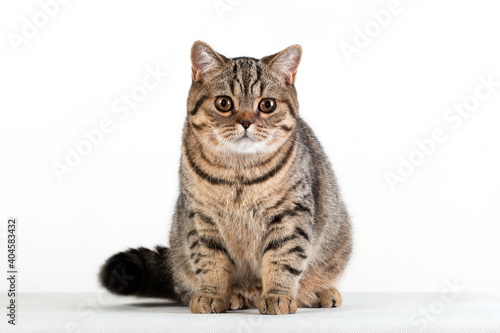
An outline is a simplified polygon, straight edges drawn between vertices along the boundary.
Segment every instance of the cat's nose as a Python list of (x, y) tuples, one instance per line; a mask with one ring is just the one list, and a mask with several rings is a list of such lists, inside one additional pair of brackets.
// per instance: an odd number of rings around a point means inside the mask
[(239, 123), (243, 126), (245, 130), (248, 129), (253, 122), (249, 120), (241, 120)]

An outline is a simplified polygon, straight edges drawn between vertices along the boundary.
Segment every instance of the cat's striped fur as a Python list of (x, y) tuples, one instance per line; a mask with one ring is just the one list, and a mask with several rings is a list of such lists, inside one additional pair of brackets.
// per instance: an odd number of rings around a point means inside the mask
[[(180, 175), (180, 191), (170, 236), (170, 249), (159, 247), (155, 252), (142, 248), (119, 253), (107, 260), (100, 273), (101, 283), (110, 291), (120, 294), (174, 299), (190, 306), (194, 313), (216, 313), (246, 307), (255, 307), (265, 314), (283, 314), (295, 312), (297, 307), (340, 307), (341, 299), (336, 284), (350, 257), (352, 243), (350, 222), (331, 168), (322, 148), (311, 130), (299, 116), (297, 96), (294, 85), (296, 71), (301, 55), (300, 46), (292, 46), (277, 54), (259, 60), (245, 57), (229, 59), (219, 54), (203, 42), (196, 42), (192, 48), (193, 82), (189, 93), (187, 118), (184, 128)], [(218, 111), (215, 105), (217, 96), (227, 96), (234, 107), (229, 111)], [(273, 98), (277, 108), (271, 113), (260, 112), (260, 103), (264, 98)]]

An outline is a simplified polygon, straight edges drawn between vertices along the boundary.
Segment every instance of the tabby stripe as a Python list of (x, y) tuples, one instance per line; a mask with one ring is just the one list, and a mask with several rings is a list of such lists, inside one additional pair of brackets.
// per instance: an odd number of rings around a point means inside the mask
[(197, 130), (201, 130), (206, 126), (201, 126), (196, 124), (192, 122), (190, 124), (192, 127), (193, 128)]
[(280, 223), (285, 216), (295, 216), (296, 214), (294, 210), (285, 210), (285, 211), (277, 215), (275, 215), (268, 225), (272, 225), (275, 224)]
[(237, 203), (239, 203), (241, 200), (243, 191), (243, 187), (241, 186), (237, 186), (236, 190), (235, 201)]
[(190, 248), (191, 250), (199, 244), (198, 240), (197, 240), (191, 244)]
[(209, 96), (207, 95), (205, 95), (198, 99), (192, 111), (190, 111), (191, 116), (192, 115), (195, 115), (198, 111), (200, 107), (203, 103)]
[(234, 261), (233, 260), (224, 246), (223, 246), (217, 241), (212, 238), (201, 237), (200, 240), (208, 249), (210, 249), (222, 252), (223, 253), (228, 257), (233, 264), (234, 264)]
[(192, 253), (190, 257), (192, 259), (196, 256), (195, 264), (199, 263), (199, 261), (203, 258), (208, 256), (206, 255), (204, 255), (200, 253)]
[(304, 238), (309, 242), (309, 237), (307, 233), (301, 228), (300, 227), (296, 227), (295, 230), (298, 234)]
[(201, 273), (206, 273), (207, 271), (201, 269), (197, 269), (195, 272), (196, 276), (197, 275)]
[(288, 251), (288, 253), (295, 253), (293, 252), (303, 253), (305, 252), (303, 248), (299, 246), (297, 246), (293, 248)]
[(295, 210), (300, 211), (311, 213), (311, 209), (310, 208), (303, 205), (301, 203), (295, 202), (294, 205), (296, 206)]
[(255, 80), (251, 86), (250, 89), (251, 92), (254, 92), (254, 86), (258, 83), (260, 82), (261, 74), (262, 70), (260, 66), (257, 65), (256, 68), (256, 76)]
[(277, 215), (275, 215), (268, 225), (272, 225), (278, 223), (280, 223), (285, 216), (295, 216), (298, 214), (295, 212), (299, 211), (304, 212), (311, 213), (311, 209), (299, 203), (294, 203), (295, 207), (293, 210), (289, 209), (286, 210)]
[[(239, 64), (236, 60), (234, 63), (233, 70), (233, 82), (238, 82), (240, 86), (241, 92), (242, 93), (244, 93), (244, 89), (241, 82), (240, 83), (239, 74)], [(233, 91), (233, 95), (237, 95), (234, 93)]]
[(270, 241), (264, 250), (263, 253), (264, 254), (268, 251), (277, 249), (281, 247), (287, 242), (289, 241), (297, 238), (297, 235), (292, 235), (279, 239), (277, 239)]
[(192, 230), (187, 234), (187, 238), (188, 238), (192, 236), (197, 234), (197, 231), (196, 230)]
[(238, 76), (236, 81), (239, 83), (241, 92), (244, 93), (245, 93), (245, 89), (244, 84), (241, 78), (241, 77)]
[(277, 202), (271, 207), (270, 206), (269, 210), (272, 210), (282, 205), (286, 199), (286, 195), (284, 196)]
[(250, 83), (252, 80), (252, 75), (250, 74), (255, 66), (253, 62), (248, 62), (246, 59), (243, 63), (243, 64), (246, 70), (241, 73), (241, 77), (243, 84), (244, 88), (244, 95), (247, 96), (250, 94)]
[(268, 289), (267, 294), (279, 295), (282, 295), (286, 293), (286, 291), (281, 289), (275, 288), (269, 290)]
[(198, 215), (200, 218), (200, 220), (207, 224), (214, 226), (215, 224), (213, 220), (209, 217), (203, 214), (199, 213)]
[(200, 153), (200, 158), (208, 164), (212, 166), (216, 165), (215, 166), (224, 168), (226, 168), (217, 164), (215, 164), (211, 161), (208, 158), (203, 152), (203, 151), (198, 152)]
[(201, 237), (200, 240), (207, 248), (212, 249), (223, 252), (227, 253), (227, 250), (217, 241), (212, 238)]
[(234, 82), (236, 81), (237, 73), (237, 62), (234, 62), (233, 67), (233, 78), (234, 79), (230, 80), (230, 89), (232, 93), (233, 96), (237, 95), (236, 94), (235, 90), (235, 86)]
[(290, 127), (283, 125), (282, 124), (281, 129), (288, 132), (292, 131), (293, 127)]
[(208, 174), (204, 171), (197, 165), (195, 163), (190, 155), (191, 154), (186, 153), (187, 159), (189, 164), (195, 173), (200, 177), (204, 179), (210, 183), (215, 185), (219, 185), (223, 184), (228, 185), (234, 185), (234, 182), (225, 179), (221, 179), (213, 177)]
[[(196, 198), (191, 192), (185, 189), (184, 189), (182, 193), (181, 192), (181, 196), (186, 197), (190, 200), (185, 199), (187, 200), (184, 201), (192, 201), (197, 204), (199, 205), (203, 205), (203, 203)], [(196, 213), (194, 212), (190, 218), (192, 218)]]
[(286, 104), (289, 109), (290, 114), (295, 118), (296, 118), (297, 114), (296, 116), (296, 111), (292, 105), (290, 101), (286, 101)]
[(276, 159), (276, 157), (281, 155), (283, 150), (287, 149), (286, 148), (286, 145), (282, 145), (276, 152), (272, 154), (272, 156), (265, 160), (260, 162), (259, 164), (254, 167), (257, 168), (261, 168), (264, 166), (265, 166)]
[[(264, 182), (275, 175), (283, 168), (290, 158), (294, 149), (294, 145), (290, 145), (286, 154), (280, 162), (273, 168), (267, 173), (259, 177), (252, 179), (244, 179), (243, 182), (244, 185), (252, 185)], [(223, 184), (228, 185), (234, 185), (236, 182), (225, 179), (217, 178), (210, 175), (200, 168), (193, 160), (190, 154), (186, 153), (186, 156), (189, 164), (195, 173), (202, 178), (206, 180), (210, 183), (215, 185), (219, 185)]]
[(298, 270), (288, 265), (284, 265), (284, 268), (294, 275), (299, 275), (303, 272), (300, 270)]
[(234, 88), (234, 80), (231, 80), (228, 82), (229, 88), (228, 90), (231, 92), (233, 96), (235, 95)]
[(267, 180), (277, 174), (285, 165), (290, 158), (294, 149), (295, 145), (291, 144), (286, 154), (280, 162), (272, 169), (267, 173), (262, 176), (252, 179), (248, 179), (244, 180), (243, 184), (246, 185), (251, 185), (261, 183)]
[[(200, 158), (205, 162), (211, 166), (216, 166), (217, 168), (226, 169), (232, 169), (232, 167), (228, 167), (227, 165), (220, 164), (215, 161), (211, 160), (207, 157), (203, 151), (200, 151), (199, 154)], [(269, 158), (261, 162), (257, 165), (250, 167), (253, 168), (261, 168), (276, 158), (277, 155), (279, 155), (280, 151), (283, 150), (283, 146), (275, 153)], [(230, 131), (234, 131), (233, 125), (230, 125), (232, 128), (224, 130), (220, 133), (224, 133)]]
[(214, 166), (218, 168), (225, 169), (227, 169), (230, 168), (225, 165), (220, 164), (216, 161), (211, 160), (207, 157), (203, 151), (200, 151), (199, 154), (200, 158), (205, 162), (211, 166), (213, 167)]
[(299, 185), (303, 184), (304, 180), (304, 178), (302, 178), (296, 182), (290, 189), (289, 191), (295, 191), (298, 187)]

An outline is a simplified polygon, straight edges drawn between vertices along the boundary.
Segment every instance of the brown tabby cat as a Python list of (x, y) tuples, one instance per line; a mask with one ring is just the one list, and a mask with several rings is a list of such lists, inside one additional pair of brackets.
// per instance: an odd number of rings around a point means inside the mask
[(197, 41), (192, 48), (192, 85), (189, 93), (187, 118), (184, 126), (180, 176), (180, 191), (170, 236), (170, 248), (159, 247), (154, 251), (141, 248), (119, 253), (108, 259), (100, 273), (101, 284), (115, 294), (169, 298), (190, 306), (193, 313), (220, 313), (229, 309), (256, 308), (263, 314), (293, 314), (298, 307), (339, 307), (343, 300), (335, 286), (348, 261), (352, 246), (350, 220), (340, 196), (335, 177), (322, 148), (311, 130), (299, 116), (297, 96), (294, 83), (302, 51), (297, 44), (278, 53), (258, 60), (250, 57), (228, 58), (216, 52), (208, 44)]

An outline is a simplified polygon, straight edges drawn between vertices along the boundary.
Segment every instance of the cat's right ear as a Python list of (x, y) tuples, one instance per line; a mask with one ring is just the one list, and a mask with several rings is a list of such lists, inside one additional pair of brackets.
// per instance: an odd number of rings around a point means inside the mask
[(193, 45), (191, 51), (192, 73), (192, 79), (197, 82), (201, 82), (208, 76), (219, 69), (228, 59), (211, 48), (207, 43), (200, 41), (196, 41)]

